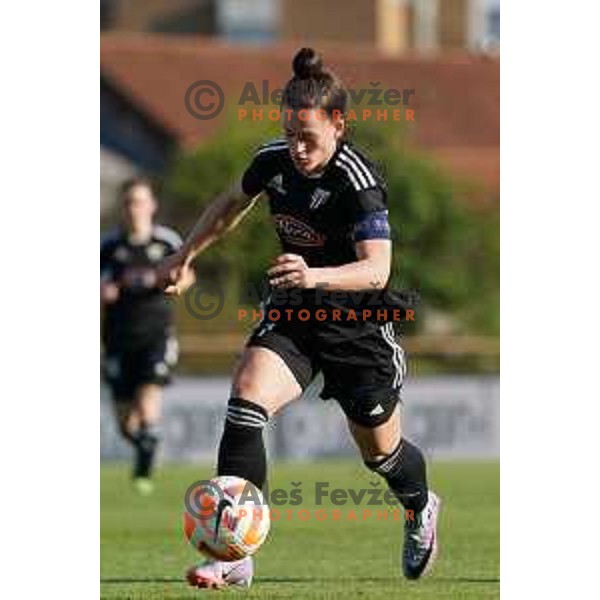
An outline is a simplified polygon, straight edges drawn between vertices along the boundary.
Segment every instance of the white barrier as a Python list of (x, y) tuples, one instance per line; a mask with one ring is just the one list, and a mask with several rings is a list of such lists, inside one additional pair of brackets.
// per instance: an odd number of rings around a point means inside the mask
[[(499, 377), (459, 376), (445, 376), (408, 380), (404, 392), (403, 427), (408, 437), (424, 449), (428, 455), (443, 459), (494, 459), (499, 457)], [(179, 378), (174, 385), (165, 389), (162, 454), (165, 461), (213, 461), (222, 428), (226, 402), (229, 396), (230, 379), (220, 378)], [(320, 385), (316, 381), (301, 399), (289, 406), (269, 424), (266, 437), (269, 454), (284, 459), (312, 459), (318, 457), (356, 455), (356, 451), (348, 433), (345, 420), (339, 406), (333, 401), (323, 402), (316, 397)], [(117, 434), (107, 389), (103, 387), (101, 395), (101, 460), (123, 459), (130, 457), (130, 450)]]

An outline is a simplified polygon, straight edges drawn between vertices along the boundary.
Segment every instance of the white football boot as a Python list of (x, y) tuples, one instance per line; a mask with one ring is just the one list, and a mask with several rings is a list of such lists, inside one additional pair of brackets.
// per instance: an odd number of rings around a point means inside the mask
[(438, 549), (437, 521), (440, 509), (441, 501), (435, 493), (428, 492), (428, 501), (423, 511), (415, 515), (414, 520), (405, 519), (404, 542), (402, 562), (404, 576), (409, 579), (416, 579), (429, 572), (436, 558)]
[(251, 556), (240, 560), (228, 562), (210, 560), (200, 565), (194, 566), (187, 571), (186, 578), (189, 584), (195, 587), (217, 589), (232, 586), (249, 588), (252, 582), (253, 574), (253, 560)]

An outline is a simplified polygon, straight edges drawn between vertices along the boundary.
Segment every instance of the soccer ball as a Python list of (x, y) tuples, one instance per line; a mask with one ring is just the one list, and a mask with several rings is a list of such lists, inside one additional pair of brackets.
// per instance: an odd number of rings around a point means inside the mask
[(222, 561), (234, 561), (253, 554), (257, 551), (266, 539), (270, 526), (270, 513), (260, 490), (247, 480), (232, 476), (220, 476), (207, 481), (199, 482), (187, 490), (185, 502), (186, 508), (183, 514), (183, 526), (186, 537), (193, 546), (207, 557)]

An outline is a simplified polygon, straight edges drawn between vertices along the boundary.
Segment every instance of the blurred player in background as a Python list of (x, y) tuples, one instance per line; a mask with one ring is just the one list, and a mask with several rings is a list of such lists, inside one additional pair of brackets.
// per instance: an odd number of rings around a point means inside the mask
[[(100, 260), (101, 276), (100, 293), (103, 312), (104, 376), (111, 389), (120, 431), (125, 439), (132, 444), (135, 451), (133, 474), (134, 485), (142, 495), (152, 492), (151, 474), (159, 439), (159, 427), (162, 387), (169, 382), (171, 371), (177, 362), (178, 348), (173, 329), (173, 309), (157, 284), (157, 264), (180, 248), (181, 238), (173, 230), (153, 224), (157, 203), (150, 181), (140, 178), (127, 181), (122, 187), (120, 195), (122, 224), (102, 239)], [(183, 286), (193, 283), (193, 273), (188, 268), (183, 275)]]
[[(264, 308), (265, 317), (250, 337), (234, 377), (218, 458), (217, 474), (239, 476), (262, 488), (266, 479), (266, 458), (262, 432), (268, 420), (288, 403), (298, 398), (319, 370), (324, 373), (323, 399), (336, 398), (346, 416), (350, 431), (368, 468), (383, 477), (405, 508), (415, 516), (405, 521), (402, 566), (405, 577), (416, 580), (432, 566), (437, 548), (436, 526), (440, 500), (428, 487), (425, 460), (422, 451), (402, 436), (398, 397), (405, 373), (404, 353), (394, 338), (393, 323), (365, 319), (375, 288), (385, 288), (389, 278), (392, 252), (385, 181), (362, 152), (344, 140), (348, 93), (312, 49), (304, 48), (293, 58), (293, 76), (284, 89), (282, 108), (284, 137), (261, 146), (239, 183), (208, 206), (180, 251), (164, 263), (160, 275), (173, 284), (165, 290), (176, 293), (192, 260), (218, 237), (235, 226), (263, 192), (268, 196), (271, 212), (284, 253), (275, 259), (268, 273), (272, 291), (295, 290), (287, 306), (280, 296)], [(253, 575), (252, 557), (229, 563), (212, 561), (188, 571), (189, 582), (199, 587), (249, 586)], [(368, 290), (356, 301), (346, 293), (347, 304), (321, 292)], [(326, 320), (314, 319), (318, 308), (327, 311)], [(300, 317), (301, 308), (313, 315), (307, 322)], [(270, 309), (278, 310), (280, 318), (268, 317)], [(298, 318), (283, 318), (288, 309)], [(347, 321), (350, 313), (359, 317)]]

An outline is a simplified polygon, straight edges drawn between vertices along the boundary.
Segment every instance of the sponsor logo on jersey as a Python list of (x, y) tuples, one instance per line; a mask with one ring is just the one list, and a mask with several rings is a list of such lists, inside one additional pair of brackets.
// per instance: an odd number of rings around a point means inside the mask
[(150, 268), (134, 266), (126, 268), (123, 273), (121, 278), (123, 283), (128, 287), (133, 288), (151, 288), (155, 286), (157, 281), (157, 278), (155, 270)]
[(146, 253), (149, 259), (153, 261), (158, 261), (164, 257), (164, 248), (162, 244), (158, 243), (152, 243), (146, 248)]
[(273, 217), (278, 232), (283, 240), (293, 245), (308, 247), (316, 247), (323, 246), (325, 238), (323, 234), (316, 231), (306, 223), (289, 215), (282, 215), (280, 214)]
[(309, 206), (310, 209), (314, 210), (323, 205), (331, 195), (330, 191), (320, 188), (316, 188), (312, 194)]
[(284, 190), (283, 185), (283, 175), (280, 173), (272, 178), (267, 184), (267, 187), (273, 189), (278, 192), (282, 194), (286, 194), (285, 188)]

